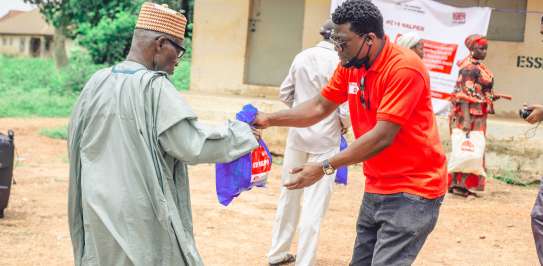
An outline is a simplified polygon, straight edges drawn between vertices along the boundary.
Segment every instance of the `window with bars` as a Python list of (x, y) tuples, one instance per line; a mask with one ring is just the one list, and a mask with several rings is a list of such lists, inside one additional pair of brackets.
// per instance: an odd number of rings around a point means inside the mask
[(487, 36), (490, 40), (504, 41), (519, 42), (524, 42), (524, 36), (526, 20), (527, 0), (435, 0), (435, 1), (449, 5), (460, 7), (472, 7), (476, 6), (493, 8)]

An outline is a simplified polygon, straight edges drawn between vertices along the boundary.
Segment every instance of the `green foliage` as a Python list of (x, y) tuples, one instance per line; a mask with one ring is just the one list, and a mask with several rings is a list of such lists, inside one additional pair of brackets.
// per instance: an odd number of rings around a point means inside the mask
[(43, 84), (47, 85), (44, 89), (49, 89), (58, 78), (56, 68), (50, 59), (26, 58), (17, 58), (4, 56), (0, 56), (0, 92), (14, 91), (29, 91), (35, 89), (37, 84)]
[[(133, 31), (135, 26), (139, 10), (144, 0), (24, 0), (25, 2), (35, 4), (39, 7), (41, 12), (51, 24), (62, 31), (67, 37), (78, 40), (81, 46), (85, 47), (89, 51), (94, 62), (98, 64), (112, 64), (120, 61), (125, 58), (129, 50)], [(192, 14), (194, 7), (194, 0), (156, 0), (152, 2), (160, 4), (168, 4), (169, 7), (175, 10), (185, 9), (185, 14), (189, 20), (186, 35), (190, 39), (192, 35)]]
[(184, 58), (181, 62), (176, 68), (173, 75), (169, 78), (175, 86), (177, 90), (188, 90), (190, 85), (190, 60)]
[[(0, 57), (0, 117), (29, 117), (33, 116), (50, 117), (64, 117), (69, 116), (73, 105), (85, 83), (95, 71), (106, 66), (93, 64), (89, 54), (82, 51), (73, 51), (70, 60), (70, 64), (58, 72), (52, 59)], [(177, 90), (187, 90), (190, 82), (190, 58), (184, 58), (171, 78)]]
[(113, 64), (122, 60), (126, 57), (130, 48), (132, 36), (137, 20), (137, 16), (133, 14), (124, 11), (120, 11), (114, 18), (105, 17), (95, 26), (89, 23), (85, 23), (80, 25), (78, 42), (82, 46), (87, 48), (94, 62), (99, 63)]
[(53, 93), (61, 95), (68, 94), (72, 94), (77, 95), (83, 88), (86, 83), (95, 72), (100, 69), (106, 67), (106, 65), (94, 64), (88, 52), (79, 49), (71, 52), (69, 65), (63, 68), (60, 73), (59, 81), (59, 85), (54, 87), (50, 91)]
[(34, 4), (39, 7), (41, 12), (50, 23), (55, 27), (61, 29), (64, 34), (70, 38), (76, 38), (81, 24), (89, 24), (93, 26), (97, 25), (103, 18), (114, 18), (118, 12), (127, 11), (136, 14), (144, 0), (24, 0), (25, 2)]
[(507, 184), (524, 187), (539, 184), (539, 179), (533, 180), (526, 180), (521, 177), (520, 174), (507, 170), (501, 170), (496, 173), (492, 175), (493, 178), (501, 181)]
[(32, 117), (36, 116), (43, 117), (64, 117), (69, 116), (73, 104), (76, 98), (75, 96), (69, 96), (51, 95), (47, 90), (37, 89), (31, 92), (14, 91), (6, 93), (0, 93), (0, 117)]
[(54, 62), (50, 59), (28, 58), (16, 58), (0, 56), (0, 117), (19, 117), (38, 116), (51, 117), (68, 116), (76, 96), (72, 94), (67, 94), (61, 95), (53, 92), (61, 85), (60, 76), (55, 67)]
[(44, 128), (39, 131), (40, 135), (55, 139), (58, 139), (67, 140), (67, 126), (62, 126), (64, 127), (48, 128)]

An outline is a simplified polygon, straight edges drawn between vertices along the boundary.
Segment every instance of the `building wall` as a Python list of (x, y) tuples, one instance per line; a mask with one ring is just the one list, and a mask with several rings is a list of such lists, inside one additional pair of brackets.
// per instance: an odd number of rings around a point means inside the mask
[[(0, 35), (0, 53), (5, 54), (13, 55), (17, 55), (23, 53), (26, 48), (27, 37), (26, 36), (4, 35)], [(25, 45), (23, 48), (23, 52), (21, 52), (20, 43), (21, 39), (23, 39), (25, 43)]]
[[(250, 14), (250, 0), (200, 0), (195, 2), (194, 19), (194, 31), (191, 76), (191, 91), (209, 92), (216, 94), (228, 94), (269, 97), (273, 98), (277, 97), (277, 87), (263, 86), (244, 84), (244, 68), (246, 56), (248, 21)], [(319, 40), (319, 29), (323, 22), (329, 15), (330, 0), (305, 0), (303, 43), (304, 49), (313, 45)]]
[(305, 9), (303, 37), (303, 49), (308, 48), (313, 46), (322, 39), (319, 34), (320, 28), (325, 20), (330, 17), (330, 0), (305, 0)]
[[(195, 14), (191, 84), (191, 90), (219, 94), (229, 94), (277, 98), (277, 87), (255, 86), (244, 84), (243, 78), (247, 41), (247, 32), (250, 4), (250, 0), (200, 0), (195, 2)], [(537, 68), (536, 57), (543, 62), (543, 37), (539, 33), (542, 14), (528, 13), (526, 20), (525, 38), (523, 42), (512, 42), (490, 41), (486, 62), (496, 76), (495, 87), (497, 92), (513, 95), (514, 100), (509, 102), (502, 100), (496, 103), (496, 111), (499, 116), (516, 116), (518, 108), (525, 102), (530, 103), (534, 102), (543, 103), (543, 70), (543, 66)], [(305, 9), (303, 39), (303, 47), (307, 48), (315, 44), (319, 39), (318, 30), (324, 20), (329, 16), (330, 0), (305, 0)], [(543, 0), (528, 0), (528, 11), (543, 11)], [(533, 62), (532, 67), (528, 67), (528, 56)]]
[(45, 50), (45, 43), (46, 41), (44, 36), (36, 36), (14, 35), (0, 35), (0, 54), (12, 55), (17, 56), (31, 56), (30, 47), (30, 42), (31, 38), (41, 38), (40, 57), (48, 57), (52, 56), (52, 41), (50, 44), (49, 50)]
[(242, 84), (243, 78), (245, 59), (248, 21), (250, 9), (250, 0), (200, 0), (195, 2), (194, 13), (194, 32), (192, 46), (191, 90), (205, 92), (241, 94), (248, 90), (248, 86)]
[[(529, 65), (527, 57), (540, 58), (537, 60), (543, 63), (543, 37), (540, 33), (541, 18), (543, 14), (539, 13), (530, 13), (530, 11), (543, 11), (543, 1), (539, 0), (528, 0), (528, 4), (527, 8), (529, 12), (526, 18), (526, 27), (524, 37), (524, 42), (510, 42), (490, 41), (486, 62), (488, 66), (495, 74), (495, 91), (508, 94), (513, 96), (513, 101), (507, 101), (501, 100), (497, 102), (495, 107), (497, 115), (501, 116), (518, 117), (517, 111), (523, 103), (543, 103), (543, 64), (536, 68), (537, 64), (533, 62), (532, 67), (528, 67)], [(531, 61), (537, 61), (533, 59)]]

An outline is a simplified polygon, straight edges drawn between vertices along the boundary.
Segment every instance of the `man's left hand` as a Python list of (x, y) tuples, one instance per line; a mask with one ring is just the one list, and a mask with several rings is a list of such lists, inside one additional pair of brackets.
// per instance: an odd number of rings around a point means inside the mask
[(288, 189), (291, 190), (307, 187), (313, 184), (322, 178), (324, 174), (321, 163), (306, 163), (303, 167), (295, 168), (291, 169), (290, 173), (295, 175), (295, 179), (283, 185)]

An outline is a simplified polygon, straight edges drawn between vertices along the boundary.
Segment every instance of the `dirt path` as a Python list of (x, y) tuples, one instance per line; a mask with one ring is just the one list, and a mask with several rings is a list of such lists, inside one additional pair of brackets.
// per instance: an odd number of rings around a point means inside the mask
[[(15, 170), (17, 184), (13, 186), (11, 200), (4, 219), (0, 220), (0, 265), (73, 265), (67, 222), (67, 168), (66, 141), (54, 140), (38, 135), (41, 128), (60, 126), (66, 123), (66, 119), (0, 119), (0, 132), (5, 132), (8, 127), (16, 131), (16, 143), (20, 162)], [(538, 265), (530, 227), (529, 213), (537, 192), (537, 188), (522, 188), (509, 186), (489, 179), (487, 192), (479, 199), (464, 199), (447, 195), (437, 226), (417, 259), (415, 265)], [(218, 204), (215, 194), (214, 174), (212, 165), (201, 165), (190, 168), (192, 200), (195, 233), (199, 250), (207, 265), (266, 265), (265, 255), (269, 247), (272, 223), (278, 196), (280, 166), (275, 165), (267, 188), (244, 193), (226, 208)], [(328, 212), (322, 226), (317, 265), (348, 265), (354, 240), (354, 226), (362, 194), (363, 182), (360, 171), (356, 168), (352, 168), (348, 187), (336, 186)]]

